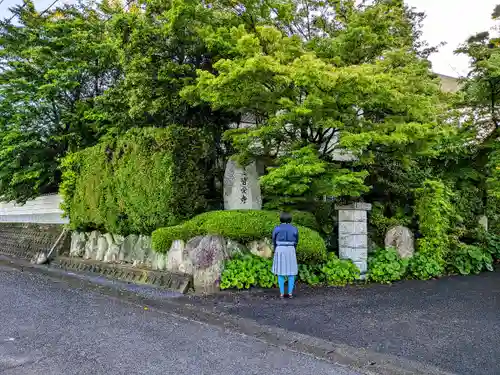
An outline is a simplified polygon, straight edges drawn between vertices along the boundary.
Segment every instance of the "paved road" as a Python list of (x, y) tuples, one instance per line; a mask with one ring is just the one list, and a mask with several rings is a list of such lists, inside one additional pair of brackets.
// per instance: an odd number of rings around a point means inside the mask
[(205, 325), (171, 315), (159, 313), (123, 302), (80, 288), (70, 287), (63, 281), (57, 282), (45, 277), (0, 266), (0, 375), (67, 375), (86, 374), (90, 375), (179, 374), (187, 375), (284, 374), (360, 375), (349, 370), (308, 356), (277, 348), (252, 338), (226, 332), (216, 327)]
[(359, 287), (313, 289), (299, 288), (293, 301), (276, 301), (276, 292), (243, 292), (203, 298), (189, 297), (190, 302), (212, 310), (255, 320), (260, 323), (274, 326), (335, 342), (344, 343), (351, 346), (402, 357), (436, 366), (444, 370), (463, 375), (500, 375), (500, 275), (500, 269), (495, 272), (465, 277), (453, 277), (430, 281), (408, 281), (388, 286), (374, 285)]

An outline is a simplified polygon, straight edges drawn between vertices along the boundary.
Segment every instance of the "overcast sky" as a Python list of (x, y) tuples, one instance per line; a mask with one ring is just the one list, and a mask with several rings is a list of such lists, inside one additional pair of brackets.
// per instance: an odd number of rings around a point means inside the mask
[[(433, 70), (437, 73), (453, 76), (465, 75), (468, 70), (468, 63), (467, 58), (454, 55), (453, 51), (461, 43), (471, 35), (493, 27), (490, 16), (496, 4), (500, 3), (500, 0), (404, 0), (410, 5), (426, 13), (427, 17), (424, 27), (424, 38), (434, 45), (443, 41), (448, 44), (441, 48), (439, 53), (432, 56)], [(8, 16), (8, 8), (16, 4), (20, 4), (23, 0), (0, 0), (0, 17)], [(54, 1), (52, 0), (35, 0), (38, 9), (44, 9)], [(72, 0), (59, 0), (61, 4)]]

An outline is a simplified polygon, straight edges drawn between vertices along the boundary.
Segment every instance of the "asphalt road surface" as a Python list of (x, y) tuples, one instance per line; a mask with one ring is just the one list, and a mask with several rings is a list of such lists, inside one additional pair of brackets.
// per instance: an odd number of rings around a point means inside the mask
[(303, 354), (277, 348), (253, 338), (228, 332), (216, 327), (206, 325), (171, 315), (157, 312), (104, 296), (84, 288), (71, 287), (63, 281), (55, 281), (45, 276), (0, 266), (0, 375), (60, 375), (87, 374), (92, 375), (137, 374), (216, 375), (285, 374), (360, 375), (350, 370)]
[(308, 288), (298, 284), (294, 300), (276, 304), (276, 291), (256, 291), (233, 293), (223, 293), (206, 297), (180, 297), (200, 308), (208, 308), (217, 313), (223, 313), (256, 321), (262, 325), (268, 325), (334, 342), (341, 342), (356, 348), (362, 348), (385, 355), (391, 355), (434, 366), (451, 373), (463, 375), (500, 375), (500, 268), (493, 272), (489, 272), (474, 276), (457, 276), (427, 281), (406, 281), (390, 285), (353, 286), (337, 288)]

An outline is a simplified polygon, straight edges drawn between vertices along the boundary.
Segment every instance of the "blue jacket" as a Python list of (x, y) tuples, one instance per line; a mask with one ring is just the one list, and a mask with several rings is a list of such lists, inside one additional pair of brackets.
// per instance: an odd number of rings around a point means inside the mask
[(280, 224), (274, 228), (272, 235), (272, 241), (275, 249), (277, 242), (290, 242), (297, 246), (299, 239), (298, 229), (291, 224)]

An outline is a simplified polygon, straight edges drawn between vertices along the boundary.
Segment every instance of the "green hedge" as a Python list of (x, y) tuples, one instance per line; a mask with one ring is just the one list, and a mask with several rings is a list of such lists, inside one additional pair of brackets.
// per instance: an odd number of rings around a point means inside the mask
[(117, 139), (107, 141), (68, 156), (63, 161), (63, 180), (60, 191), (64, 201), (63, 208), (69, 216), (72, 227), (79, 230), (100, 229), (119, 234), (139, 233), (148, 234), (159, 227), (176, 224), (191, 217), (205, 209), (205, 182), (203, 173), (200, 167), (207, 149), (207, 145), (199, 131), (178, 126), (171, 126), (165, 129), (148, 128), (132, 130)]
[[(186, 241), (195, 236), (211, 234), (224, 236), (244, 244), (254, 240), (270, 237), (273, 229), (279, 222), (279, 212), (248, 210), (246, 211), (215, 211), (203, 213), (180, 225), (161, 228), (153, 232), (152, 241), (153, 249), (158, 252), (167, 252), (174, 240), (181, 239)], [(324, 241), (317, 231), (301, 225), (303, 223), (313, 227), (316, 223), (311, 221), (308, 214), (294, 213), (294, 221), (299, 230), (299, 242), (297, 250), (298, 261), (302, 263), (312, 263), (325, 261), (326, 255), (326, 246)]]

